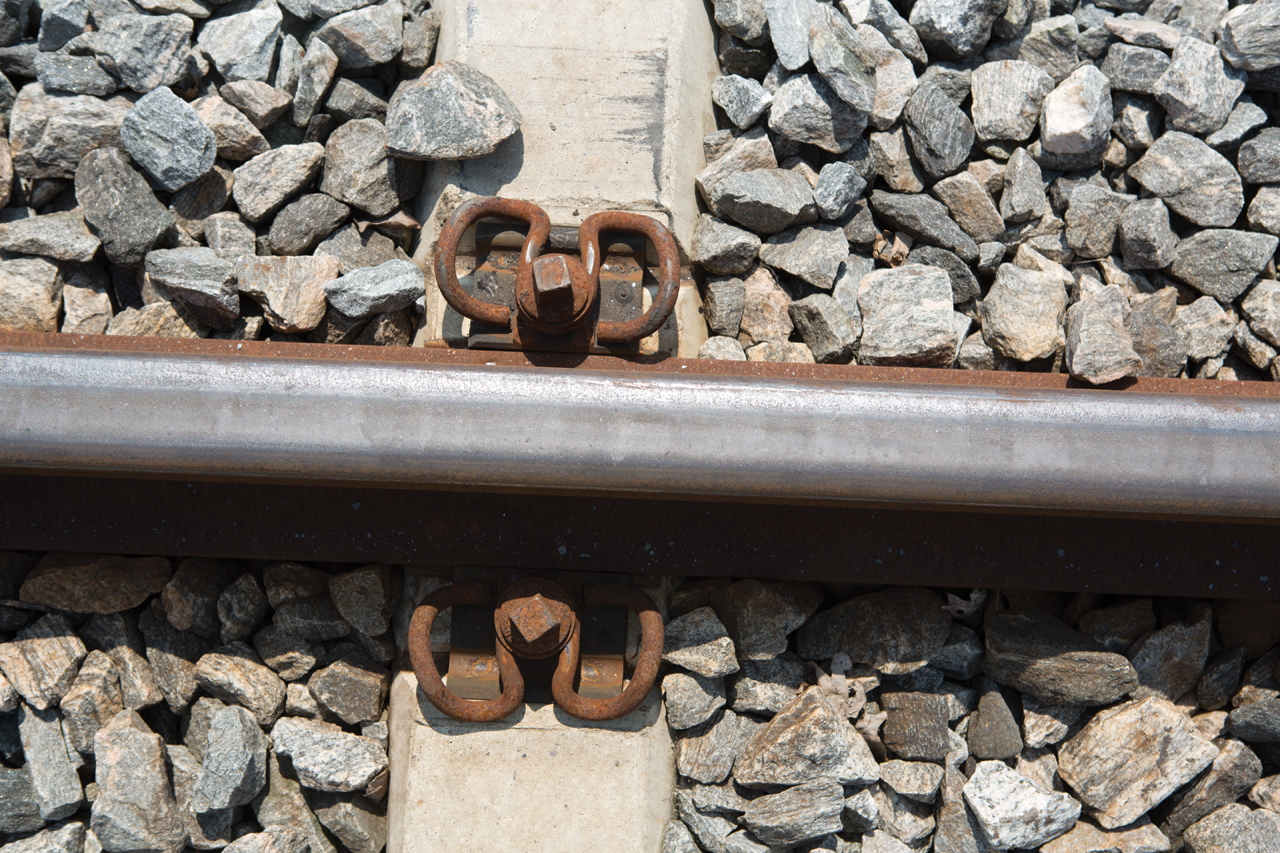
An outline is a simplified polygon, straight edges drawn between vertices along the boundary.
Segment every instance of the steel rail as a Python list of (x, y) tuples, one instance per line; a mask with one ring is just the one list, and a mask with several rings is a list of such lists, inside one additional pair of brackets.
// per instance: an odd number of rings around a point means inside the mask
[(0, 353), (0, 469), (48, 472), (347, 483), (480, 490), (550, 490), (781, 502), (821, 501), (1264, 519), (1280, 517), (1280, 401), (1273, 398), (948, 385), (555, 369), (151, 353), (11, 349)]

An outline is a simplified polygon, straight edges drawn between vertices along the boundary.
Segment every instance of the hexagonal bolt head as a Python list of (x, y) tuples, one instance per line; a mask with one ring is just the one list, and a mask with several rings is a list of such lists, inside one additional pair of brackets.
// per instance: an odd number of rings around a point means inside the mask
[(560, 628), (560, 623), (541, 594), (535, 594), (512, 611), (510, 618), (513, 633), (527, 644), (533, 645), (552, 632), (557, 632)]

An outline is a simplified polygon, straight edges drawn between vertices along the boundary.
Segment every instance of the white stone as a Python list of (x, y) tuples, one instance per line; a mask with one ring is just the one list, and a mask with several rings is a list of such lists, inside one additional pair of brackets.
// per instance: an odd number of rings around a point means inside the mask
[(964, 797), (992, 844), (999, 849), (1034, 848), (1064, 834), (1073, 827), (1081, 811), (1081, 804), (1068, 794), (1045, 792), (1024, 776), (999, 761), (980, 762), (963, 790)]

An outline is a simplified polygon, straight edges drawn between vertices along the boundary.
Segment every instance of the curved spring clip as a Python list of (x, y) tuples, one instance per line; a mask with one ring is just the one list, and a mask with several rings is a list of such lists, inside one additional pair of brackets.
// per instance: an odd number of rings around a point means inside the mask
[(411, 663), (421, 689), (431, 703), (448, 717), (469, 722), (495, 722), (511, 714), (523, 700), (524, 681), (513, 656), (499, 641), (495, 643), (502, 692), (497, 698), (481, 701), (462, 699), (447, 689), (434, 662), (430, 647), (431, 628), (440, 611), (458, 604), (487, 604), (492, 602), (488, 587), (478, 582), (445, 586), (430, 593), (415, 610), (409, 628), (408, 645)]
[(534, 259), (541, 253), (550, 233), (550, 221), (546, 213), (538, 206), (530, 202), (492, 197), (481, 197), (468, 200), (456, 209), (439, 235), (435, 256), (435, 275), (442, 294), (452, 308), (472, 320), (495, 326), (507, 326), (512, 318), (508, 306), (486, 303), (467, 293), (459, 283), (456, 270), (456, 258), (458, 245), (467, 228), (482, 218), (491, 217), (521, 220), (529, 225), (529, 231), (523, 244), (519, 263), (521, 269), (530, 268)]
[(581, 258), (588, 276), (597, 288), (602, 261), (599, 233), (604, 230), (640, 233), (647, 237), (654, 246), (658, 261), (659, 288), (651, 306), (640, 318), (623, 322), (600, 320), (597, 325), (596, 339), (603, 343), (621, 343), (643, 339), (657, 332), (669, 318), (675, 306), (680, 280), (680, 268), (678, 247), (672, 234), (665, 226), (650, 217), (638, 214), (614, 211), (594, 214), (586, 218), (579, 228), (579, 246)]
[(586, 603), (592, 605), (619, 605), (627, 607), (638, 615), (642, 630), (639, 656), (630, 682), (620, 695), (606, 699), (591, 699), (580, 696), (572, 686), (579, 665), (581, 630), (576, 630), (561, 653), (552, 681), (552, 690), (555, 703), (567, 713), (580, 719), (600, 721), (620, 718), (636, 709), (648, 694), (656, 679), (661, 661), (664, 635), (662, 617), (651, 597), (638, 587), (611, 584), (588, 588), (585, 595)]

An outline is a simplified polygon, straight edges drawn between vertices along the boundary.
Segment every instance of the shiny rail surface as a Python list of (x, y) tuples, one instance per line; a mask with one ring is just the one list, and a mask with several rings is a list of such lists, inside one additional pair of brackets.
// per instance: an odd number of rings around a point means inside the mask
[(587, 492), (717, 499), (898, 503), (957, 507), (1271, 519), (1280, 517), (1280, 402), (1272, 397), (1047, 389), (643, 372), (193, 354), (11, 349), (0, 353), (0, 467), (14, 471), (380, 484), (409, 487)]

